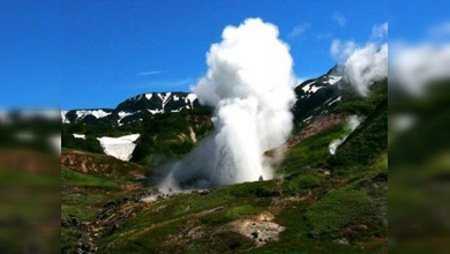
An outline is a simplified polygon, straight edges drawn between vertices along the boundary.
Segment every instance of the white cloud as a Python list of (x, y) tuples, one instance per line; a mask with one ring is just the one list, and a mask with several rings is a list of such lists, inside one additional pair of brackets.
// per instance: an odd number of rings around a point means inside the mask
[(342, 27), (342, 28), (346, 26), (346, 20), (345, 16), (344, 16), (340, 13), (339, 12), (335, 12), (335, 13), (332, 14), (334, 15), (331, 15), (330, 19), (333, 21), (341, 27)]
[(417, 45), (409, 45), (397, 43), (393, 45), (394, 49), (392, 55), (390, 63), (391, 69), (392, 84), (407, 93), (417, 96), (423, 95), (431, 81), (450, 78), (450, 44), (446, 44), (442, 45), (428, 42)]
[(386, 78), (388, 74), (388, 47), (387, 43), (380, 45), (374, 43), (370, 43), (362, 47), (356, 48), (352, 54), (347, 59), (344, 64), (345, 78), (350, 81), (351, 85), (363, 96), (367, 96), (369, 91), (369, 87), (376, 81)]
[(167, 79), (153, 80), (148, 82), (138, 87), (144, 88), (148, 88), (154, 86), (160, 88), (166, 88), (177, 89), (182, 88), (182, 86), (190, 85), (196, 81), (192, 78), (188, 77), (189, 78), (177, 79)]
[(301, 24), (294, 26), (288, 35), (289, 38), (294, 38), (299, 36), (304, 33), (309, 29), (311, 25), (308, 23), (303, 23), (305, 24)]
[(334, 39), (336, 40), (333, 40), (330, 48), (330, 52), (333, 57), (339, 61), (345, 61), (354, 51), (357, 46), (355, 42), (351, 41), (343, 42), (340, 40)]
[(372, 31), (372, 38), (375, 39), (383, 39), (387, 37), (388, 33), (388, 24), (386, 21), (385, 23), (378, 25), (373, 26)]
[(316, 35), (316, 39), (319, 40), (329, 39), (332, 38), (332, 34), (330, 33), (319, 33)]
[(138, 76), (142, 76), (155, 75), (160, 74), (163, 72), (160, 70), (151, 70), (149, 71), (148, 71), (137, 73)]
[(450, 22), (445, 22), (447, 23), (442, 23), (439, 25), (435, 26), (430, 29), (429, 30), (429, 34), (432, 36), (430, 37), (437, 38), (446, 37), (450, 36)]
[(375, 26), (372, 30), (372, 37), (373, 41), (370, 41), (363, 46), (358, 45), (355, 41), (348, 41), (344, 42), (339, 40), (333, 40), (330, 49), (331, 55), (343, 66), (344, 78), (354, 87), (357, 92), (363, 96), (368, 96), (370, 86), (377, 81), (387, 77), (388, 73), (388, 47), (387, 43), (382, 43), (379, 39), (383, 38), (387, 33), (387, 23), (381, 24), (383, 25)]

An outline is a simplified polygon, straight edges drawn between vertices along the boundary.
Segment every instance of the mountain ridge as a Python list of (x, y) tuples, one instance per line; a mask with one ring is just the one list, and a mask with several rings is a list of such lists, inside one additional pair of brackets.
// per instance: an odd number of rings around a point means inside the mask
[(178, 112), (182, 110), (194, 109), (200, 106), (196, 95), (192, 93), (176, 91), (177, 92), (153, 92), (141, 93), (126, 99), (118, 104), (115, 108), (99, 108), (83, 109), (61, 110), (61, 117), (62, 123), (67, 123), (67, 124), (79, 122), (90, 123), (98, 122), (99, 120), (108, 122), (114, 125), (120, 125), (139, 120), (141, 121), (146, 113), (154, 114), (172, 112)]
[[(193, 110), (202, 107), (196, 95), (192, 92), (176, 91), (166, 92), (152, 92), (140, 93), (124, 100), (117, 104), (116, 108), (99, 108), (79, 109), (65, 110), (61, 111), (61, 117), (62, 123), (69, 124), (78, 122), (92, 124), (100, 121), (109, 123), (115, 126), (119, 126), (138, 121), (142, 121), (145, 116), (149, 114), (153, 115), (163, 113), (172, 113), (179, 112), (183, 110)], [(294, 89), (297, 98), (293, 111), (295, 117), (294, 121), (296, 125), (328, 107), (323, 104), (333, 104), (342, 99), (343, 92), (338, 87), (345, 87), (346, 86), (343, 76), (339, 75), (339, 66), (335, 65), (327, 73), (316, 78), (310, 79), (298, 84)]]

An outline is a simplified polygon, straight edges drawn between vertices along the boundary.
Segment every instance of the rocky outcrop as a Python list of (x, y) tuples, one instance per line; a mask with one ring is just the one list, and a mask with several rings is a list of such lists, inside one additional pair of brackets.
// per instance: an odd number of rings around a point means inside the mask
[(240, 234), (248, 238), (253, 240), (257, 247), (261, 246), (265, 244), (270, 241), (277, 241), (279, 238), (279, 234), (285, 230), (285, 227), (271, 221), (275, 218), (271, 213), (266, 212), (258, 215), (253, 218), (250, 218), (239, 220), (234, 221), (229, 224), (228, 225), (229, 230), (236, 233)]

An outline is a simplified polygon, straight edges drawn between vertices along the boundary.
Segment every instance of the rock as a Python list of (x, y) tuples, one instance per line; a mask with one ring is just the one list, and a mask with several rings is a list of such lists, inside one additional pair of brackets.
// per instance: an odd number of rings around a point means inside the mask
[(355, 228), (361, 231), (366, 231), (368, 228), (368, 226), (363, 224), (358, 224), (360, 225), (356, 225)]
[(261, 221), (271, 221), (275, 218), (274, 215), (269, 212), (263, 212), (258, 215), (257, 214), (256, 220)]
[(238, 233), (248, 238), (253, 240), (257, 246), (263, 246), (266, 242), (271, 241), (277, 241), (279, 238), (279, 234), (285, 230), (284, 227), (276, 223), (267, 221), (260, 221), (248, 219), (240, 220), (231, 222), (228, 226), (229, 230), (233, 232)]
[(75, 227), (81, 224), (79, 220), (76, 216), (72, 215), (69, 215), (68, 218), (61, 220), (61, 226), (64, 227)]
[(337, 239), (332, 242), (334, 242), (338, 244), (344, 245), (348, 245), (350, 244), (347, 238), (339, 238), (341, 239)]
[(325, 176), (327, 176), (327, 177), (331, 175), (331, 171), (329, 169), (325, 169), (322, 168), (318, 169), (318, 172)]

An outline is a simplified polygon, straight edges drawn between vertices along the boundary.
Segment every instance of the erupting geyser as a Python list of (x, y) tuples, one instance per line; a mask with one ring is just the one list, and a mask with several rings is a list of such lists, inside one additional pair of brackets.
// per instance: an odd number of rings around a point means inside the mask
[(262, 178), (269, 179), (273, 177), (270, 162), (264, 155), (265, 151), (278, 147), (285, 142), (292, 129), (292, 115), (290, 109), (295, 99), (295, 95), (293, 91), (296, 81), (292, 71), (293, 61), (289, 52), (289, 47), (278, 38), (279, 33), (276, 26), (257, 18), (247, 20), (238, 27), (227, 26), (222, 33), (222, 41), (212, 45), (207, 55), (208, 71), (192, 89), (198, 96), (201, 103), (215, 107), (215, 114), (213, 119), (215, 130), (213, 134), (203, 140), (187, 158), (174, 164), (169, 174), (160, 185), (160, 191), (176, 190), (182, 188), (201, 188), (217, 185), (223, 185), (257, 180)]

